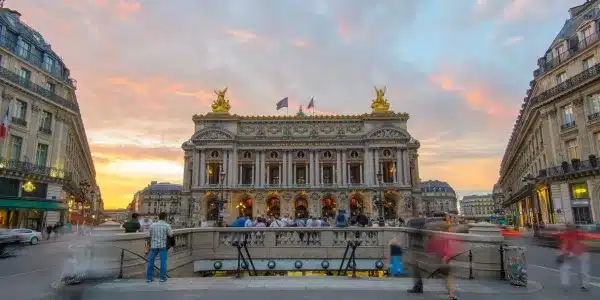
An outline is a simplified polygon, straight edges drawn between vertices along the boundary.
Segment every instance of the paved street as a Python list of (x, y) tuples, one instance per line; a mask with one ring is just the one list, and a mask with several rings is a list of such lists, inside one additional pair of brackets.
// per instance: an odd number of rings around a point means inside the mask
[(59, 279), (62, 267), (68, 255), (68, 247), (69, 243), (66, 241), (60, 241), (56, 242), (42, 243), (33, 246), (26, 245), (19, 256), (0, 259), (0, 290), (2, 290), (2, 299), (21, 300), (39, 299), (51, 291), (50, 284)]

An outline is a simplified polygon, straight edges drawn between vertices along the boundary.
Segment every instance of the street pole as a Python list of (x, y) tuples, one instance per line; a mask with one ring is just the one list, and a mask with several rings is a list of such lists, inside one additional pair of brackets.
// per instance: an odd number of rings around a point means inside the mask
[(380, 169), (377, 174), (377, 176), (379, 187), (379, 193), (380, 197), (379, 198), (379, 202), (380, 210), (378, 223), (379, 227), (385, 227), (384, 207), (383, 186), (382, 182), (383, 178), (383, 175)]
[(220, 175), (219, 173), (220, 179), (220, 196), (217, 207), (218, 211), (218, 227), (223, 227), (223, 219), (222, 212), (224, 205), (225, 201), (224, 196), (224, 190), (225, 176), (226, 174), (224, 170), (221, 170)]

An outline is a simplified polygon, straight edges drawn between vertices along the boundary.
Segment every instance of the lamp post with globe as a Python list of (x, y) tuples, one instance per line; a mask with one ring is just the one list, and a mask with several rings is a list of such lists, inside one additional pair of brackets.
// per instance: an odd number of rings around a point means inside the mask
[(380, 169), (376, 175), (377, 177), (379, 189), (378, 201), (379, 209), (379, 214), (378, 223), (379, 227), (385, 227), (384, 206), (383, 185), (383, 175)]
[(219, 174), (220, 186), (220, 196), (217, 201), (217, 211), (218, 215), (217, 226), (219, 227), (223, 227), (223, 210), (224, 206), (227, 202), (228, 201), (224, 198), (225, 180), (226, 173), (225, 170), (221, 170)]

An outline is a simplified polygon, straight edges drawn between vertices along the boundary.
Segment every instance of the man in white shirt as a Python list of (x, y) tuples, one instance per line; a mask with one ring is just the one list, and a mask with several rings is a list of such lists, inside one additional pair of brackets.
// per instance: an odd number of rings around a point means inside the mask
[(168, 237), (173, 237), (173, 231), (170, 225), (165, 222), (167, 215), (164, 211), (159, 214), (159, 221), (152, 224), (149, 229), (150, 243), (150, 250), (146, 275), (147, 282), (151, 282), (153, 281), (156, 256), (160, 255), (160, 261), (159, 282), (166, 282), (167, 264), (167, 257)]

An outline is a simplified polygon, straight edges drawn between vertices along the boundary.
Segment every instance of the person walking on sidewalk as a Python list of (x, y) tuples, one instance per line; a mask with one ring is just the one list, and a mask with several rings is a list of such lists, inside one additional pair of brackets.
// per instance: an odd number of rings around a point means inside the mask
[(168, 237), (173, 237), (173, 231), (170, 225), (165, 222), (167, 215), (164, 211), (159, 214), (159, 221), (152, 224), (149, 229), (150, 241), (150, 248), (146, 276), (147, 282), (152, 282), (154, 278), (154, 268), (157, 255), (160, 255), (160, 261), (159, 282), (166, 282), (167, 262), (167, 243)]
[(568, 224), (566, 227), (566, 231), (560, 235), (560, 248), (557, 260), (560, 265), (561, 284), (565, 289), (569, 287), (570, 283), (571, 270), (571, 266), (574, 261), (579, 261), (579, 274), (581, 282), (581, 290), (587, 290), (587, 284), (589, 281), (589, 255), (587, 247), (586, 247), (584, 235), (581, 229), (572, 224)]

